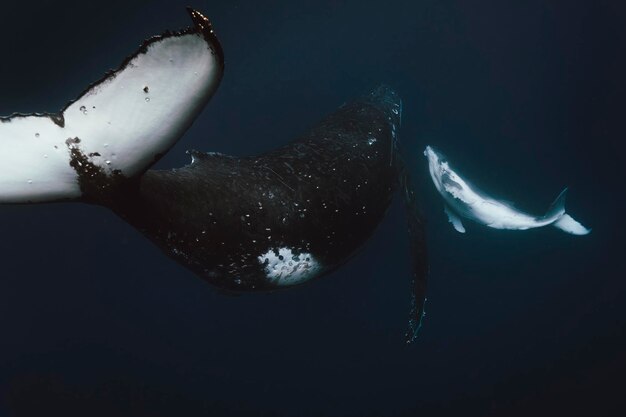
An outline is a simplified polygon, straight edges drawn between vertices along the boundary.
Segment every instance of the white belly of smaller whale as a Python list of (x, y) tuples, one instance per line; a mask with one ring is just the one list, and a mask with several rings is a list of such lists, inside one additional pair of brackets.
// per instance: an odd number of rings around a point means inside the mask
[(467, 207), (468, 217), (472, 220), (481, 223), (493, 228), (515, 230), (524, 230), (545, 225), (533, 217), (521, 212), (515, 210), (499, 202), (487, 199), (483, 199)]

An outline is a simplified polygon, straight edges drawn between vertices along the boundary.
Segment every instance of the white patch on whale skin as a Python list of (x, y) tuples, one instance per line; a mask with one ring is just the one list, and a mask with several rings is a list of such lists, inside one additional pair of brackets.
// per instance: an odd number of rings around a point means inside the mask
[(313, 278), (321, 272), (322, 268), (318, 261), (309, 253), (306, 252), (295, 255), (290, 248), (283, 247), (277, 250), (278, 253), (273, 249), (258, 257), (259, 263), (265, 266), (266, 278), (273, 284), (279, 286), (290, 286), (300, 284)]

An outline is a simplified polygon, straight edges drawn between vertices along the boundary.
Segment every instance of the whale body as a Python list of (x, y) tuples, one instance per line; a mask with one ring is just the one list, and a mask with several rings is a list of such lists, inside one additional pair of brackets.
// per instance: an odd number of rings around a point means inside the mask
[(189, 10), (194, 26), (179, 32), (169, 32), (148, 40), (116, 70), (95, 83), (59, 113), (21, 115), (0, 118), (0, 203), (41, 203), (59, 201), (73, 201), (106, 206), (141, 232), (166, 254), (215, 287), (232, 293), (270, 291), (297, 286), (336, 270), (360, 249), (382, 220), (396, 190), (400, 189), (407, 211), (412, 267), (412, 300), (407, 341), (413, 341), (423, 316), (428, 267), (423, 223), (418, 214), (416, 196), (396, 145), (403, 103), (393, 90), (384, 86), (340, 108), (289, 144), (258, 156), (241, 157), (191, 151), (191, 164), (174, 170), (149, 170), (182, 136), (219, 86), (224, 66), (223, 51), (208, 19), (197, 11)]
[(534, 216), (518, 210), (503, 202), (491, 197), (472, 186), (453, 169), (443, 155), (430, 146), (426, 146), (424, 153), (428, 161), (430, 175), (437, 190), (444, 199), (444, 210), (448, 217), (449, 221), (458, 232), (465, 233), (465, 228), (460, 218), (466, 218), (475, 222), (495, 229), (524, 230), (551, 225), (565, 232), (575, 235), (586, 235), (591, 231), (575, 220), (565, 212), (565, 200), (567, 189), (563, 190), (544, 215), (540, 216)]

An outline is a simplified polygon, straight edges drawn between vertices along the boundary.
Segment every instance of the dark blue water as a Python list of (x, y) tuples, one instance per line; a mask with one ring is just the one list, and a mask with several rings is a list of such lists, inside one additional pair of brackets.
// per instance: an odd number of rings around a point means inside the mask
[[(416, 178), (428, 224), (431, 265), (427, 315), (418, 341), (409, 347), (403, 343), (408, 304), (409, 258), (403, 210), (398, 202), (361, 253), (336, 273), (303, 287), (272, 295), (225, 297), (161, 254), (152, 244), (104, 208), (75, 204), (0, 207), (0, 416), (76, 415), (105, 416), (269, 416), (624, 415), (626, 411), (626, 277), (624, 265), (624, 175), (625, 15), (618, 1), (368, 1), (230, 1), (192, 3), (212, 19), (226, 54), (226, 74), (217, 94), (182, 141), (158, 165), (162, 168), (187, 164), (186, 148), (249, 155), (282, 145), (344, 102), (386, 82), (404, 98), (402, 145)], [(114, 2), (44, 1), (4, 4), (0, 20), (0, 113), (57, 110), (110, 67), (114, 67), (147, 36), (188, 25), (184, 0)], [(467, 235), (457, 234), (446, 221), (440, 199), (429, 181), (422, 151), (426, 144), (436, 145), (477, 184), (531, 212), (542, 213), (564, 185), (570, 187), (568, 211), (594, 231), (587, 237), (573, 237), (552, 229), (519, 232), (498, 231), (469, 225)]]

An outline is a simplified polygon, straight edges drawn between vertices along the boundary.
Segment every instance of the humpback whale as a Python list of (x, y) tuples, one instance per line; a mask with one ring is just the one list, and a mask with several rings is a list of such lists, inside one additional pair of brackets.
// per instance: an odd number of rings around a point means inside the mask
[(423, 223), (418, 214), (416, 195), (398, 149), (397, 134), (401, 122), (402, 102), (390, 87), (381, 86), (369, 94), (341, 107), (289, 144), (261, 155), (240, 157), (190, 150), (191, 164), (174, 170), (149, 170), (187, 130), (218, 87), (224, 70), (224, 55), (210, 21), (198, 11), (188, 9), (194, 26), (178, 32), (167, 32), (148, 40), (116, 70), (108, 73), (57, 114), (16, 114), (0, 119), (0, 203), (36, 203), (72, 201), (106, 206), (133, 226), (169, 256), (217, 288), (234, 293), (271, 291), (296, 286), (334, 271), (358, 251), (380, 222), (399, 188), (407, 211), (412, 267), (412, 304), (406, 340), (412, 342), (422, 319), (428, 267)]
[(563, 190), (544, 215), (540, 216), (534, 216), (518, 210), (503, 202), (493, 198), (472, 186), (455, 171), (443, 155), (430, 146), (426, 146), (424, 154), (428, 160), (430, 175), (437, 190), (444, 199), (444, 210), (448, 217), (449, 221), (458, 233), (466, 233), (461, 218), (462, 216), (475, 222), (492, 228), (514, 230), (524, 230), (551, 225), (565, 232), (575, 235), (586, 235), (591, 231), (575, 220), (565, 212), (565, 200), (567, 189)]

